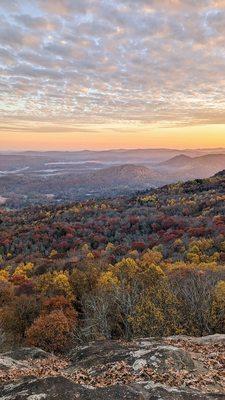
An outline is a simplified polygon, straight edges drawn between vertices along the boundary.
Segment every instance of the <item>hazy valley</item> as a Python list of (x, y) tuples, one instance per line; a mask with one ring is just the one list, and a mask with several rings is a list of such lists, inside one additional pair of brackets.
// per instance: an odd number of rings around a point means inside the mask
[(0, 203), (12, 208), (35, 204), (62, 203), (66, 201), (82, 200), (92, 198), (110, 197), (120, 195), (125, 195), (179, 181), (198, 178), (206, 178), (225, 168), (225, 149), (199, 150), (185, 150), (155, 149), (143, 150), (134, 150), (87, 151), (75, 152), (29, 152), (13, 154), (7, 153), (0, 153)]

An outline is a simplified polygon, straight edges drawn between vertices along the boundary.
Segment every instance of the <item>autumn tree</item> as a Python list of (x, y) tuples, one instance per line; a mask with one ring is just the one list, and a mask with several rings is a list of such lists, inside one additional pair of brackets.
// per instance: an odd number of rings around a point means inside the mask
[(215, 288), (213, 296), (212, 311), (212, 321), (214, 329), (217, 334), (219, 332), (224, 333), (225, 331), (225, 280), (218, 282)]
[(42, 314), (45, 315), (51, 314), (54, 311), (59, 311), (63, 313), (66, 317), (71, 328), (73, 327), (77, 319), (77, 313), (71, 303), (63, 296), (56, 296), (44, 300), (43, 303), (41, 311)]
[(44, 314), (40, 316), (36, 319), (32, 325), (26, 332), (26, 341), (29, 346), (36, 346), (41, 348), (44, 350), (52, 352), (62, 352), (66, 350), (70, 347), (72, 341), (73, 335), (73, 328), (70, 322), (65, 314), (62, 311), (56, 310), (48, 314)]
[(67, 271), (52, 271), (54, 272), (49, 272), (45, 274), (41, 275), (37, 281), (37, 287), (40, 292), (45, 296), (47, 296), (52, 297), (57, 295), (61, 295), (65, 297), (70, 301), (74, 300), (74, 297), (73, 290), (70, 283), (69, 275)]
[(35, 297), (22, 295), (13, 297), (12, 302), (3, 307), (0, 312), (2, 327), (6, 335), (8, 340), (12, 343), (18, 343), (22, 342), (25, 336), (25, 331), (30, 327), (34, 320), (38, 316), (40, 308), (39, 309), (39, 304)]
[(142, 296), (134, 309), (133, 315), (129, 318), (135, 335), (156, 336), (166, 336), (180, 333), (180, 318), (177, 305), (178, 305), (178, 301), (166, 283), (148, 289)]

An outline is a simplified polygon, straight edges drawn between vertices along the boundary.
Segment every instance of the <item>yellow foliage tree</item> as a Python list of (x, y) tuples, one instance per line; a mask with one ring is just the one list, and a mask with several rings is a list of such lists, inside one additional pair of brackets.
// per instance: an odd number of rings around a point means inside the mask
[(114, 275), (112, 271), (108, 271), (101, 274), (99, 279), (98, 286), (101, 288), (109, 289), (115, 287), (119, 285), (119, 279)]
[(34, 265), (33, 263), (29, 262), (27, 263), (23, 263), (16, 267), (16, 268), (12, 276), (13, 277), (19, 277), (28, 278), (33, 269)]
[(108, 251), (109, 253), (113, 251), (115, 248), (114, 244), (113, 244), (110, 242), (109, 242), (106, 247), (105, 249), (107, 253)]
[(113, 271), (114, 275), (119, 279), (119, 281), (127, 284), (132, 281), (132, 280), (135, 276), (138, 273), (139, 269), (137, 262), (134, 259), (130, 258), (124, 258), (114, 266)]
[(67, 272), (63, 271), (55, 271), (52, 273), (48, 273), (41, 275), (37, 282), (37, 287), (40, 292), (45, 295), (49, 296), (62, 295), (70, 301), (74, 301), (74, 296), (71, 284), (70, 285), (69, 275)]
[(86, 258), (90, 260), (94, 259), (94, 256), (92, 252), (88, 252), (86, 256)]
[(161, 262), (163, 257), (161, 252), (156, 249), (152, 249), (154, 250), (149, 250), (143, 254), (142, 259), (141, 258), (142, 265), (147, 265), (156, 264), (156, 265), (160, 263)]
[(52, 258), (53, 258), (58, 254), (57, 250), (53, 249), (54, 250), (51, 250), (49, 257)]
[(7, 270), (3, 269), (1, 270), (0, 271), (0, 281), (8, 281), (9, 277), (9, 272)]
[(215, 331), (220, 332), (225, 332), (225, 281), (220, 281), (216, 286), (214, 291), (214, 295), (212, 307), (212, 319)]
[(169, 289), (168, 285), (160, 283), (162, 284), (154, 288), (149, 288), (142, 297), (140, 302), (137, 305), (134, 314), (130, 319), (135, 335), (157, 336), (164, 335), (164, 336), (171, 335), (176, 333), (180, 333), (178, 328), (179, 326), (179, 315), (177, 309), (177, 300), (173, 293)]
[(85, 243), (82, 247), (82, 252), (84, 253), (88, 253), (89, 251), (89, 245)]

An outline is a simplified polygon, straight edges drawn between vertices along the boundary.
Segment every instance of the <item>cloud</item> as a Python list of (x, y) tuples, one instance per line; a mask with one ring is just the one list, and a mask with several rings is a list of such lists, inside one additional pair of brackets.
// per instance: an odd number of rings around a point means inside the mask
[(38, 3), (41, 9), (49, 13), (52, 13), (62, 15), (69, 15), (72, 13), (85, 13), (90, 2), (86, 0), (75, 0), (77, 1), (71, 0), (38, 0)]
[(0, 48), (0, 64), (4, 65), (8, 65), (8, 66), (15, 63), (16, 62), (16, 58), (14, 54), (10, 51), (4, 48)]
[(5, 22), (5, 23), (0, 21), (1, 25), (0, 26), (0, 42), (2, 46), (6, 45), (7, 46), (16, 47), (22, 45), (23, 41), (23, 36), (17, 27), (12, 26), (11, 27), (9, 23)]
[(11, 11), (10, 12), (14, 11), (18, 11), (20, 8), (20, 6), (18, 0), (9, 1), (7, 0), (1, 0), (0, 7), (0, 9), (7, 11)]
[(59, 20), (53, 19), (50, 20), (46, 18), (42, 17), (33, 17), (27, 14), (23, 15), (17, 15), (14, 17), (16, 22), (17, 22), (27, 28), (33, 30), (43, 30), (50, 31), (58, 29), (61, 27)]
[(2, 0), (0, 5), (4, 11), (0, 21), (0, 81), (1, 93), (0, 114), (9, 121), (23, 116), (23, 120), (56, 121), (66, 120), (70, 124), (85, 124), (85, 122), (103, 124), (119, 121), (127, 123), (186, 125), (209, 123), (224, 123), (223, 112), (225, 105), (224, 95), (225, 87), (225, 2), (208, 0), (137, 0), (25, 0), (10, 7)]

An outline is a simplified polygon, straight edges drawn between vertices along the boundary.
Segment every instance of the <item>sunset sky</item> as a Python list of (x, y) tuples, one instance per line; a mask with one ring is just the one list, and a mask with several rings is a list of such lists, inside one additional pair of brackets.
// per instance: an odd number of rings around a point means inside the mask
[(38, 0), (0, 0), (0, 150), (47, 149), (91, 149), (168, 147), (172, 148), (225, 147), (225, 0)]

